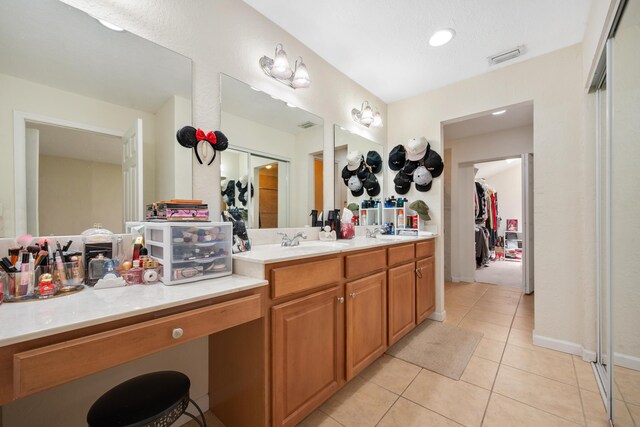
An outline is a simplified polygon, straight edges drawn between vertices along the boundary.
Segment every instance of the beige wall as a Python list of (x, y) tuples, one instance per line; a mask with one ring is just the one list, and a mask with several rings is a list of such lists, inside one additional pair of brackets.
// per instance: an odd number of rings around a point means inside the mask
[(38, 188), (39, 210), (39, 228), (41, 236), (54, 235), (69, 235), (80, 234), (85, 230), (92, 227), (94, 223), (101, 223), (104, 228), (118, 232), (123, 230), (123, 196), (122, 169), (121, 165), (42, 155), (39, 158), (39, 179)]
[(451, 210), (443, 209), (443, 216), (442, 228), (451, 240), (450, 251), (444, 253), (445, 268), (450, 275), (446, 279), (471, 282), (475, 280), (475, 256), (472, 242), (474, 238), (474, 214), (473, 197), (474, 189), (473, 182), (474, 178), (473, 167), (474, 163), (493, 160), (533, 152), (533, 126), (525, 126), (506, 130), (467, 137), (455, 140), (444, 140), (445, 150), (450, 150), (450, 159), (445, 167), (450, 170), (450, 180), (444, 182), (444, 192), (451, 195)]
[(0, 193), (4, 230), (0, 230), (0, 236), (15, 237), (14, 198), (13, 124), (13, 116), (14, 110), (123, 132), (130, 128), (138, 117), (143, 119), (144, 147), (144, 202), (152, 202), (155, 196), (154, 173), (155, 165), (155, 116), (149, 113), (119, 106), (13, 77), (0, 74), (0, 146), (2, 153), (0, 160), (0, 180), (3, 184), (3, 189)]
[[(531, 100), (534, 106), (533, 142), (535, 162), (534, 195), (535, 199), (534, 216), (536, 243), (535, 247), (536, 313), (535, 335), (579, 345), (583, 342), (583, 323), (584, 305), (578, 295), (582, 295), (585, 289), (593, 287), (593, 228), (589, 229), (585, 219), (593, 213), (592, 195), (584, 185), (590, 178), (591, 164), (587, 153), (594, 149), (585, 145), (583, 121), (585, 96), (581, 80), (582, 70), (582, 46), (576, 45), (401, 101), (388, 105), (388, 139), (395, 144), (415, 136), (425, 136), (437, 151), (442, 152), (442, 122)], [(443, 222), (443, 192), (442, 179), (436, 179), (431, 192), (421, 194), (411, 190), (408, 199), (423, 198), (431, 209), (432, 217), (439, 225)], [(443, 311), (443, 242), (440, 238), (437, 243), (437, 311)], [(568, 259), (558, 241), (572, 248), (573, 256)]]

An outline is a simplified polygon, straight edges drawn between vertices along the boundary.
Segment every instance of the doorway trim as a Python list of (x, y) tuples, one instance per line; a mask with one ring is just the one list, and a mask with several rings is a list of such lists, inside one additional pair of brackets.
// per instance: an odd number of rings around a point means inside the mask
[(13, 110), (14, 138), (14, 221), (15, 235), (20, 236), (27, 233), (27, 210), (26, 181), (23, 176), (26, 172), (26, 150), (25, 143), (27, 122), (30, 122), (99, 133), (122, 138), (124, 132), (120, 131), (47, 116), (34, 113), (31, 113)]

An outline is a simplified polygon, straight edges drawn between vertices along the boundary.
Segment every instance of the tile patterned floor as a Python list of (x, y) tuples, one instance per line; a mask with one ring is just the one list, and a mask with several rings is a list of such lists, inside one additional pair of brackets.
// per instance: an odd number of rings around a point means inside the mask
[[(310, 427), (369, 426), (545, 426), (605, 426), (609, 425), (590, 364), (577, 357), (532, 345), (534, 299), (516, 289), (481, 283), (446, 283), (445, 288), (446, 324), (478, 331), (485, 333), (460, 380), (456, 381), (387, 355), (380, 358), (302, 422), (300, 426)], [(640, 426), (640, 372), (618, 368), (617, 375), (616, 426)], [(223, 426), (216, 420), (214, 426)]]

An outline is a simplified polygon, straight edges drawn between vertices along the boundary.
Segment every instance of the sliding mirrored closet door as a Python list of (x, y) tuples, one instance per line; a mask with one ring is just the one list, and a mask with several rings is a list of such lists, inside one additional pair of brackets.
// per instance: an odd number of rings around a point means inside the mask
[(640, 159), (640, 56), (637, 51), (640, 40), (640, 0), (629, 0), (622, 5), (606, 48), (606, 78), (596, 93), (598, 115), (597, 184), (598, 272), (599, 322), (598, 374), (602, 381), (605, 402), (615, 426), (632, 426), (640, 424), (640, 262), (638, 258), (640, 239), (640, 179), (636, 176)]

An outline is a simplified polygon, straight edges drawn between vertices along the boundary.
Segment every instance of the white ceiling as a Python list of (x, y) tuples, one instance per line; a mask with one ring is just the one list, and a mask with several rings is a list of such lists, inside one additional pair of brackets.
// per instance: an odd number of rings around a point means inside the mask
[[(290, 33), (328, 62), (386, 102), (391, 102), (411, 96), (580, 42), (585, 31), (588, 13), (592, 0), (408, 0), (397, 1), (381, 0), (296, 0), (243, 0), (248, 4)], [(526, 44), (527, 53), (514, 60), (492, 67), (488, 65), (487, 57), (518, 46)], [(434, 48), (428, 45), (428, 39), (437, 30), (445, 27), (454, 28), (456, 35), (452, 42), (442, 47)], [(305, 60), (313, 80), (313, 64)], [(299, 53), (286, 51), (293, 57)], [(280, 40), (273, 40), (274, 46)]]
[(523, 126), (533, 126), (533, 103), (526, 103), (497, 109), (494, 111), (506, 110), (505, 114), (497, 115), (492, 115), (491, 112), (486, 112), (471, 118), (463, 119), (454, 123), (444, 125), (444, 137), (445, 141), (458, 139), (500, 131)]
[(118, 137), (75, 129), (35, 123), (28, 123), (26, 127), (39, 130), (39, 149), (41, 155), (61, 157), (95, 162), (115, 164), (119, 165), (122, 164), (122, 139)]
[(521, 159), (517, 158), (515, 159), (504, 160), (475, 164), (474, 166), (479, 170), (474, 177), (478, 179), (480, 178), (484, 178), (489, 181), (491, 177), (499, 173), (507, 170), (513, 168), (521, 168)]
[(191, 60), (185, 57), (128, 32), (115, 32), (104, 27), (95, 19), (83, 12), (55, 0), (1, 0), (0, 5), (0, 72), (38, 83), (128, 107), (155, 113), (172, 94), (191, 99)]
[(297, 126), (309, 121), (318, 125), (323, 124), (323, 119), (302, 109), (290, 107), (283, 101), (275, 98), (264, 92), (252, 89), (249, 85), (226, 75), (221, 74), (221, 88), (222, 110), (228, 113), (292, 134), (297, 134), (305, 129)]

